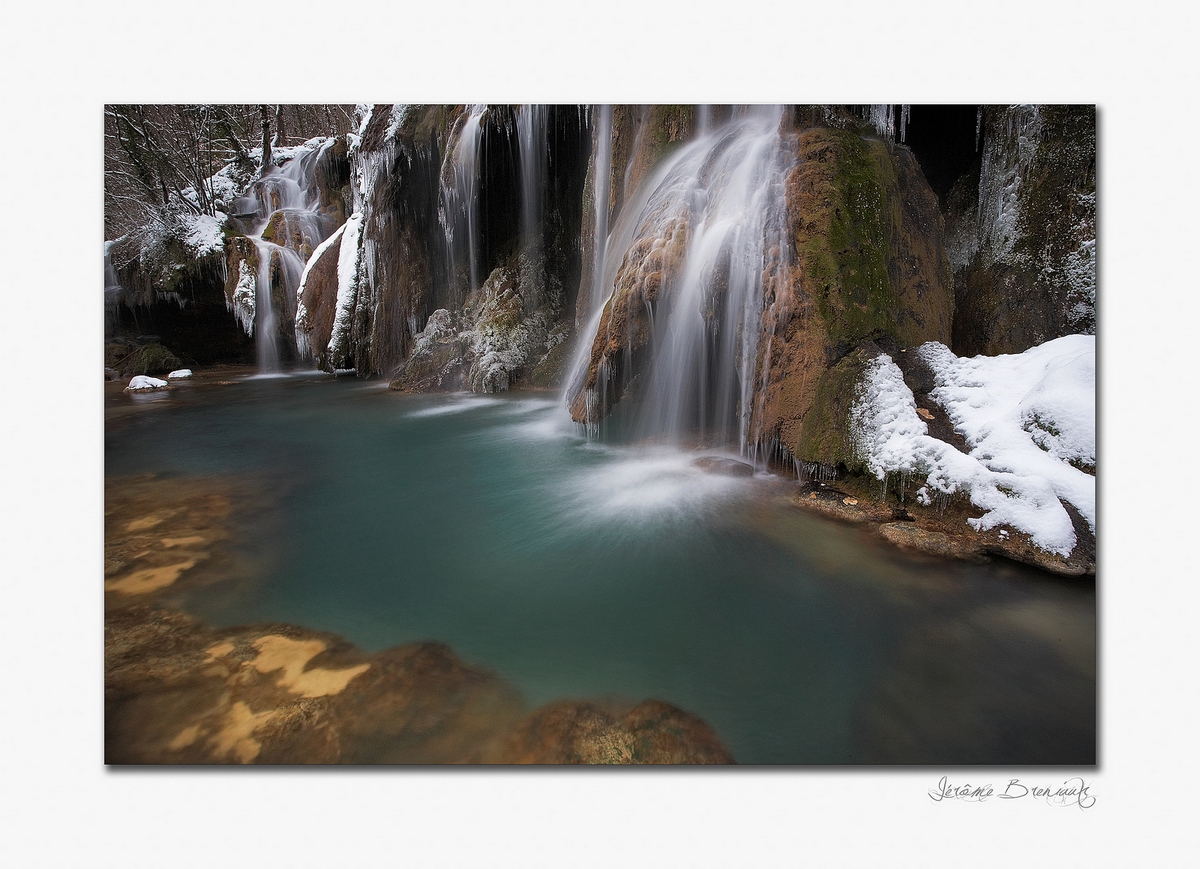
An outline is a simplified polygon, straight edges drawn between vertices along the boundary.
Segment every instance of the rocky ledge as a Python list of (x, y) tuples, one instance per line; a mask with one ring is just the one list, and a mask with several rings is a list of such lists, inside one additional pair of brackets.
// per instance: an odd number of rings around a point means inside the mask
[(983, 512), (973, 507), (963, 498), (953, 498), (944, 503), (923, 506), (910, 500), (902, 502), (883, 493), (878, 481), (853, 477), (831, 483), (803, 482), (793, 500), (801, 508), (840, 521), (874, 526), (881, 537), (902, 549), (938, 557), (980, 562), (993, 557), (1008, 558), (1064, 577), (1094, 576), (1096, 571), (1096, 541), (1082, 517), (1074, 510), (1069, 510), (1078, 542), (1068, 558), (1038, 548), (1023, 532), (1003, 527), (978, 532), (965, 521)]

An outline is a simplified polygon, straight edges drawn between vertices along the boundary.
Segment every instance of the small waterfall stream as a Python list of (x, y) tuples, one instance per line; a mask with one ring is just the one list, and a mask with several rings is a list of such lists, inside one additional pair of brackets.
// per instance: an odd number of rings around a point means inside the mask
[(522, 242), (526, 247), (540, 242), (542, 215), (541, 187), (547, 171), (548, 143), (548, 119), (549, 105), (522, 105), (517, 114), (517, 128), (521, 168), (522, 204)]
[(604, 284), (606, 253), (608, 241), (611, 192), (612, 136), (613, 110), (612, 105), (602, 105), (598, 112), (597, 149), (595, 160), (595, 232), (593, 249), (592, 284), (589, 295), (590, 303), (589, 319), (600, 310), (607, 296)]
[(479, 159), (481, 142), (483, 135), (483, 115), (487, 108), (484, 103), (469, 106), (468, 112), (452, 137), (441, 176), (439, 219), (444, 233), (447, 258), (447, 273), (451, 288), (456, 287), (455, 270), (465, 233), (468, 268), (469, 290), (475, 290), (480, 284), (479, 265), (479, 186)]
[[(258, 256), (256, 279), (254, 328), (257, 362), (260, 373), (274, 373), (280, 371), (285, 358), (295, 355), (279, 347), (284, 334), (280, 326), (294, 321), (298, 290), (305, 265), (312, 252), (330, 233), (329, 219), (319, 212), (320, 201), (314, 180), (316, 164), (324, 145), (305, 151), (281, 167), (268, 167), (262, 178), (254, 182), (250, 192), (256, 204), (255, 219), (247, 235), (254, 243)], [(269, 231), (270, 240), (263, 237)]]

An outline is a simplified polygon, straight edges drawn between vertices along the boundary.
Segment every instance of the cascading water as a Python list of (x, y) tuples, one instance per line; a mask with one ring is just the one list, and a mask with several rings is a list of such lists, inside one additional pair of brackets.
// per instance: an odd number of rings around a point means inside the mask
[[(254, 223), (247, 235), (254, 243), (259, 258), (255, 280), (255, 310), (253, 322), (258, 368), (261, 373), (272, 373), (281, 370), (280, 332), (280, 315), (294, 320), (297, 294), (305, 263), (312, 252), (330, 233), (329, 219), (319, 213), (319, 197), (314, 180), (316, 163), (324, 146), (333, 143), (328, 139), (324, 145), (310, 148), (280, 168), (269, 166), (263, 176), (252, 185), (251, 194), (255, 203)], [(279, 295), (272, 292), (273, 287), (281, 288)], [(270, 240), (263, 237), (269, 230)]]
[[(657, 297), (643, 299), (651, 326), (651, 354), (636, 401), (635, 428), (638, 436), (664, 438), (669, 442), (737, 443), (741, 452), (747, 453), (756, 359), (763, 306), (763, 275), (788, 255), (784, 182), (793, 158), (780, 131), (783, 111), (769, 107), (755, 107), (735, 114), (733, 119), (678, 149), (626, 204), (607, 242), (602, 290), (593, 296), (593, 315), (568, 380), (568, 400), (572, 400), (584, 383), (603, 306), (613, 296), (618, 276), (639, 269), (662, 268)], [(588, 407), (605, 407), (604, 401), (588, 399)], [(610, 388), (601, 376), (596, 388)], [(598, 421), (588, 416), (589, 428)]]
[(609, 230), (609, 222), (611, 175), (613, 106), (603, 105), (598, 109), (597, 148), (595, 160), (595, 231), (593, 249), (592, 280), (588, 296), (590, 301), (589, 320), (598, 313), (607, 296), (604, 284), (606, 254)]
[(452, 139), (441, 175), (439, 218), (445, 237), (447, 257), (447, 273), (452, 289), (456, 284), (454, 277), (458, 259), (461, 255), (462, 235), (465, 231), (469, 286), (472, 291), (480, 285), (478, 224), (480, 219), (479, 210), (479, 162), (480, 146), (483, 134), (483, 119), (487, 104), (469, 105), (467, 113)]
[(545, 175), (548, 152), (548, 105), (522, 105), (517, 114), (517, 128), (521, 168), (522, 202), (522, 243), (527, 246), (540, 242), (542, 205), (541, 198), (541, 186)]
[[(517, 112), (517, 123), (518, 147), (521, 171), (522, 209), (521, 244), (527, 251), (543, 253), (542, 222), (542, 186), (547, 170), (549, 146), (548, 133), (548, 123), (549, 107), (545, 105), (522, 105)], [(540, 282), (534, 281), (531, 288), (535, 291), (529, 296), (532, 306), (537, 307), (541, 302), (536, 290)]]

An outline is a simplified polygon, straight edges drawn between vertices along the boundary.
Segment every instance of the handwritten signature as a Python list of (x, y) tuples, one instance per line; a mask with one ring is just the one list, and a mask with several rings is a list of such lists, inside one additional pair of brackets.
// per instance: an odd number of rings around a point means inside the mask
[(1073, 805), (1083, 809), (1091, 808), (1097, 799), (1089, 793), (1090, 786), (1080, 777), (1069, 778), (1059, 786), (1041, 786), (1023, 783), (1019, 778), (1010, 779), (1001, 790), (989, 783), (979, 785), (965, 784), (953, 784), (943, 775), (935, 789), (929, 791), (930, 798), (936, 802), (951, 800), (970, 802), (984, 802), (993, 798), (1004, 800), (1031, 798), (1043, 800), (1048, 804), (1061, 807)]

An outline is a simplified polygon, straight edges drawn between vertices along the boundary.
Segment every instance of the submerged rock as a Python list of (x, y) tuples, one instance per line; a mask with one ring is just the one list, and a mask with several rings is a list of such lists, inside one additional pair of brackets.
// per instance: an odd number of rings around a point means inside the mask
[(733, 761), (712, 730), (697, 717), (661, 701), (647, 700), (631, 709), (607, 710), (589, 703), (560, 702), (529, 713), (515, 688), (495, 673), (463, 662), (445, 644), (420, 641), (368, 654), (336, 635), (282, 623), (213, 629), (168, 606), (166, 595), (219, 580), (237, 581), (243, 574), (220, 541), (234, 532), (233, 505), (246, 506), (262, 494), (244, 480), (192, 480), (141, 477), (105, 481), (105, 760), (109, 763), (407, 763), (709, 763)]
[(754, 475), (754, 469), (752, 465), (731, 458), (720, 456), (704, 456), (694, 460), (692, 464), (710, 473), (726, 476), (739, 477), (750, 477)]
[(648, 699), (621, 715), (587, 702), (565, 701), (548, 705), (526, 717), (487, 760), (500, 763), (545, 764), (728, 764), (736, 762), (708, 725), (694, 715), (662, 701)]

